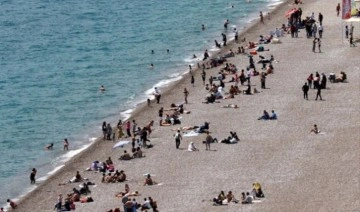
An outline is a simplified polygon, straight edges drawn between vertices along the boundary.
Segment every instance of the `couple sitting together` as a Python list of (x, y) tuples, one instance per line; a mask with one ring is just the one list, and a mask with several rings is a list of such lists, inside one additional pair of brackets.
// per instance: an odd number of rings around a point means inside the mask
[(269, 113), (265, 110), (264, 109), (263, 114), (262, 116), (257, 119), (260, 120), (277, 120), (277, 116), (275, 112), (274, 111), (274, 110), (271, 111), (272, 113), (270, 117)]
[(239, 201), (235, 199), (234, 194), (233, 196), (232, 191), (229, 191), (227, 195), (225, 195), (224, 191), (221, 191), (217, 198), (213, 198), (214, 205), (226, 205), (230, 203), (231, 202), (233, 202), (238, 203)]
[(126, 175), (122, 169), (119, 173), (118, 170), (115, 170), (117, 171), (113, 174), (115, 175), (111, 175), (111, 173), (107, 173), (109, 174), (107, 176), (104, 172), (101, 182), (104, 183), (111, 183), (122, 182), (126, 181)]

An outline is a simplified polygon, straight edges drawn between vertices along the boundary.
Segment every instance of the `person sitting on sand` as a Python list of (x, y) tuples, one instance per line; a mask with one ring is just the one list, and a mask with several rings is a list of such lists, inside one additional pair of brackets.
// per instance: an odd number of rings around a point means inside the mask
[(121, 155), (119, 159), (122, 160), (131, 160), (132, 158), (129, 153), (128, 154), (126, 150), (125, 149), (123, 155)]
[(204, 125), (201, 125), (197, 130), (198, 133), (201, 133), (208, 132), (209, 128), (209, 124), (211, 123), (208, 122), (204, 122)]
[(94, 161), (89, 168), (85, 169), (88, 171), (98, 171), (99, 167), (99, 161)]
[(71, 199), (73, 202), (77, 202), (80, 201), (80, 195), (81, 195), (80, 191), (75, 188), (73, 188), (73, 193), (71, 195)]
[(340, 74), (336, 77), (335, 82), (344, 82), (346, 80), (346, 76), (345, 72), (340, 72)]
[(194, 144), (194, 142), (190, 142), (188, 146), (188, 151), (199, 151), (199, 150)]
[(136, 150), (133, 155), (133, 158), (142, 158), (143, 156), (142, 152), (140, 147), (137, 147)]
[(255, 197), (259, 198), (263, 198), (265, 197), (262, 191), (262, 189), (260, 183), (256, 182), (254, 183), (253, 184), (253, 192)]
[(12, 209), (16, 209), (17, 205), (14, 201), (12, 201), (9, 199), (7, 199), (7, 201)]
[(265, 110), (264, 109), (263, 114), (262, 116), (257, 119), (259, 120), (269, 120), (270, 118), (270, 117), (267, 111)]
[(80, 182), (84, 180), (80, 174), (79, 171), (77, 171), (75, 176), (69, 181), (70, 183), (79, 182)]
[(214, 204), (221, 205), (223, 204), (223, 202), (226, 198), (224, 192), (225, 191), (221, 191), (217, 198), (214, 198), (213, 200)]
[(141, 211), (147, 211), (145, 210), (151, 209), (150, 201), (146, 198), (144, 198), (144, 202), (141, 206)]
[(277, 115), (274, 111), (273, 109), (271, 112), (272, 113), (270, 117), (270, 120), (277, 120)]
[(155, 184), (151, 178), (151, 175), (149, 174), (148, 173), (144, 183), (144, 186), (150, 186)]
[(249, 95), (253, 94), (251, 92), (251, 85), (249, 84), (248, 83), (248, 87), (245, 91), (244, 89), (244, 94)]
[[(253, 201), (253, 196), (249, 194), (251, 193), (247, 192), (246, 195), (245, 199), (243, 201), (242, 199), (242, 204), (251, 204)], [(243, 192), (242, 194), (244, 194)]]
[(226, 198), (227, 199), (223, 200), (223, 204), (227, 204), (233, 201), (236, 203), (238, 202), (235, 198), (233, 194), (232, 195), (232, 191), (229, 191), (227, 195), (226, 194)]
[(54, 144), (52, 143), (51, 143), (44, 148), (47, 150), (53, 150), (53, 148)]
[(311, 134), (312, 132), (316, 134), (320, 133), (320, 131), (317, 126), (315, 123), (314, 126), (310, 131)]

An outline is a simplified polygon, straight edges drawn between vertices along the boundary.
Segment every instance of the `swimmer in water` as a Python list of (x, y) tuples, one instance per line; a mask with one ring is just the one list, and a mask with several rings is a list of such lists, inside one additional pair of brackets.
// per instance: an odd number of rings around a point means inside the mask
[(154, 68), (154, 64), (152, 62), (150, 65), (150, 68)]
[(101, 91), (105, 91), (105, 88), (102, 84), (99, 89)]
[(53, 150), (53, 143), (50, 144), (45, 147), (46, 150)]
[(194, 53), (193, 55), (193, 59), (197, 58), (197, 57)]
[(170, 51), (171, 50), (167, 49), (167, 53), (170, 53)]
[(154, 50), (151, 50), (151, 53), (154, 54)]
[(206, 25), (202, 24), (202, 30), (205, 30), (205, 26)]

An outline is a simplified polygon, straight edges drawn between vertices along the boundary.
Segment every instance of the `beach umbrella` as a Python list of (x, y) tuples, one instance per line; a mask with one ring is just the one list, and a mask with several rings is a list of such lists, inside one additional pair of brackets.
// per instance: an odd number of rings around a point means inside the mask
[(293, 9), (292, 9), (286, 12), (285, 17), (289, 17), (289, 16), (297, 11), (297, 9), (295, 8)]
[(113, 147), (113, 149), (115, 149), (121, 147), (122, 147), (127, 144), (131, 142), (129, 141), (120, 141), (116, 143)]

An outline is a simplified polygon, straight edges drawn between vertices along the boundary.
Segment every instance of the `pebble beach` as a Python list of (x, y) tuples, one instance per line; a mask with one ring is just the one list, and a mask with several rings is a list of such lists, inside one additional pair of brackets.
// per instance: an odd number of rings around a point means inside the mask
[[(119, 208), (123, 211), (123, 205), (120, 198), (114, 197), (116, 193), (124, 190), (124, 183), (101, 184), (102, 174), (84, 170), (95, 160), (105, 161), (108, 157), (112, 158), (116, 169), (125, 171), (131, 191), (139, 191), (140, 196), (135, 197), (139, 204), (146, 197), (152, 197), (157, 203), (158, 211), (358, 211), (360, 207), (360, 184), (359, 155), (360, 119), (360, 68), (357, 64), (358, 60), (359, 47), (350, 47), (347, 41), (342, 38), (342, 19), (336, 15), (335, 7), (339, 2), (334, 0), (303, 0), (304, 4), (292, 5), (293, 1), (285, 1), (270, 13), (270, 20), (266, 15), (263, 23), (256, 22), (247, 27), (239, 36), (247, 41), (257, 41), (260, 35), (268, 35), (270, 31), (288, 22), (284, 14), (290, 9), (302, 7), (303, 17), (321, 12), (324, 16), (324, 30), (321, 53), (311, 52), (312, 39), (306, 38), (305, 30), (300, 30), (298, 38), (293, 38), (288, 34), (279, 38), (282, 43), (265, 45), (270, 51), (261, 52), (253, 57), (255, 61), (259, 60), (258, 54), (268, 58), (273, 55), (275, 59), (274, 72), (266, 77), (266, 89), (260, 89), (260, 77), (251, 77), (251, 86), (257, 88), (260, 92), (253, 95), (238, 94), (232, 99), (222, 99), (220, 103), (202, 104), (208, 92), (202, 84), (201, 70), (192, 70), (195, 78), (194, 88), (190, 82), (190, 73), (163, 90), (160, 104), (152, 102), (150, 107), (144, 103), (137, 108), (130, 119), (135, 119), (139, 126), (144, 126), (152, 120), (155, 121), (153, 131), (149, 137), (154, 148), (144, 149), (145, 158), (123, 161), (117, 160), (124, 150), (130, 151), (131, 145), (126, 145), (122, 148), (112, 149), (114, 142), (100, 139), (87, 149), (65, 164), (63, 168), (18, 202), (17, 211), (53, 211), (58, 195), (70, 193), (80, 183), (58, 185), (69, 181), (78, 171), (96, 185), (90, 187), (93, 203), (76, 203), (76, 210), (96, 212)], [(215, 143), (211, 144), (211, 151), (205, 151), (204, 135), (183, 138), (180, 145), (180, 150), (175, 148), (174, 133), (171, 129), (186, 126), (201, 125), (205, 122), (209, 122), (211, 135), (219, 140), (227, 137), (230, 131), (236, 132), (241, 141), (236, 144), (227, 144)], [(310, 73), (339, 74), (341, 70), (347, 74), (347, 83), (327, 83), (327, 88), (322, 90), (322, 101), (315, 101), (316, 90), (310, 89), (309, 100), (304, 100), (301, 88)], [(212, 200), (222, 189), (226, 193), (231, 190), (238, 200), (242, 192), (251, 191), (253, 182), (260, 182), (265, 195), (259, 202), (247, 205), (231, 203), (225, 206), (213, 206)], [(182, 115), (181, 125), (167, 126), (158, 126), (158, 111), (160, 107), (169, 108), (171, 103), (183, 102), (184, 87), (189, 91), (188, 103), (183, 106), (192, 113)], [(228, 58), (226, 62), (235, 64), (238, 70), (245, 69), (249, 60), (247, 55), (237, 54), (233, 57)], [(278, 120), (272, 121), (257, 120), (264, 110), (274, 110), (278, 116)], [(144, 173), (152, 173), (153, 179), (160, 185), (144, 186)], [(235, 52), (238, 47), (247, 44), (231, 42), (227, 47), (222, 49), (220, 55), (231, 49)], [(216, 75), (223, 66), (206, 69), (207, 77)], [(192, 152), (186, 151), (189, 142), (193, 142), (201, 151)], [(317, 134), (309, 133), (315, 123), (323, 133)], [(229, 104), (237, 104), (239, 108), (222, 108)], [(225, 83), (227, 91), (232, 83)], [(245, 90), (247, 86), (240, 86), (240, 90)], [(258, 71), (262, 67), (256, 63)]]

